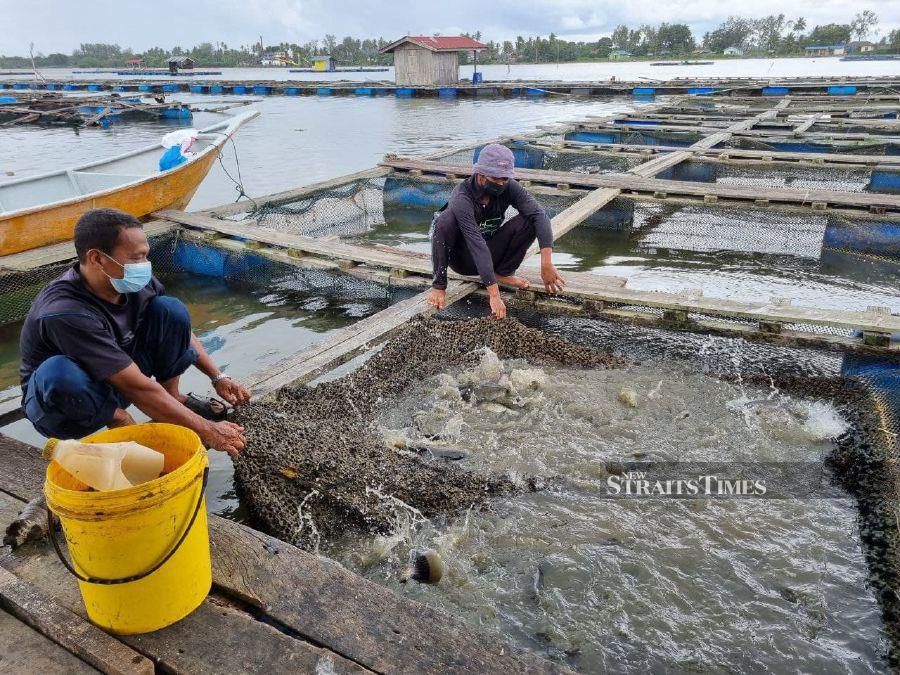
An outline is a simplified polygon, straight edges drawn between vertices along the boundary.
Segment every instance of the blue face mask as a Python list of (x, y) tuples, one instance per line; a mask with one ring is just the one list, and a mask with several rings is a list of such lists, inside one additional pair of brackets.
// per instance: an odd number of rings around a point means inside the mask
[(101, 251), (99, 252), (124, 269), (124, 275), (121, 279), (108, 276), (113, 287), (118, 293), (126, 294), (140, 291), (150, 282), (152, 275), (152, 265), (150, 261), (139, 263), (129, 263), (123, 265), (108, 255)]

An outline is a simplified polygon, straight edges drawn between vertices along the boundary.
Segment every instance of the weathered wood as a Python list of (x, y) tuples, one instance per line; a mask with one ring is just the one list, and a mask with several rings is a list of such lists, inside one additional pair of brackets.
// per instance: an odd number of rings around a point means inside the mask
[(0, 607), (19, 619), (102, 672), (111, 675), (154, 675), (154, 665), (150, 660), (134, 651), (89, 622), (40, 594), (35, 588), (4, 569), (0, 569)]
[[(145, 636), (121, 636), (122, 641), (159, 662), (163, 668), (181, 673), (222, 672), (221, 668), (204, 668), (203, 649), (219, 649), (218, 663), (227, 663), (229, 672), (268, 672), (248, 660), (244, 643), (261, 643), (261, 654), (281, 659), (286, 665), (307, 658), (286, 653), (287, 648), (308, 650), (307, 640), (334, 652), (333, 661), (341, 657), (378, 672), (419, 673), (475, 672), (531, 673), (568, 671), (529, 653), (518, 653), (492, 635), (466, 627), (461, 621), (357, 576), (334, 561), (301, 550), (255, 530), (213, 515), (209, 517), (214, 587), (252, 607), (297, 637), (273, 646), (270, 626), (248, 618), (235, 626), (238, 617), (200, 609), (173, 626)], [(83, 612), (75, 581), (67, 575), (47, 545), (33, 544), (0, 561), (3, 566), (75, 612)], [(44, 463), (22, 443), (0, 435), (0, 478), (10, 484), (20, 474), (29, 486), (41, 478)], [(15, 474), (9, 475), (7, 460), (11, 455), (32, 458), (29, 466), (20, 462)], [(27, 489), (14, 487), (12, 493), (25, 500)], [(213, 597), (204, 606), (217, 605)]]
[[(617, 189), (599, 189), (593, 191), (562, 211), (551, 219), (551, 224), (553, 235), (553, 240), (556, 241), (566, 233), (578, 225), (598, 210), (620, 195), (621, 191)], [(539, 244), (536, 242), (531, 245), (526, 253), (526, 257), (538, 252)]]
[(816, 114), (811, 116), (805, 121), (794, 127), (792, 131), (795, 136), (800, 136), (806, 132), (825, 115), (820, 114)]
[[(537, 182), (556, 184), (565, 180), (574, 186), (619, 189), (651, 194), (658, 192), (702, 198), (708, 194), (733, 200), (753, 202), (761, 196), (759, 188), (697, 182), (665, 180), (636, 176), (629, 174), (584, 174), (542, 170), (518, 169), (517, 174), (523, 178)], [(807, 207), (814, 201), (844, 208), (867, 210), (874, 205), (895, 212), (900, 212), (900, 196), (870, 193), (835, 192), (823, 190), (797, 190), (782, 188), (767, 188), (763, 196), (774, 202), (779, 202), (796, 206)], [(402, 170), (416, 169), (432, 173), (471, 173), (471, 167), (463, 167), (403, 158), (384, 160), (383, 165)]]
[[(390, 335), (413, 317), (434, 310), (426, 301), (426, 292), (400, 302), (376, 314), (361, 320), (348, 327), (331, 333), (320, 343), (298, 354), (289, 357), (254, 375), (249, 384), (256, 395), (264, 395), (292, 383), (309, 381), (348, 360), (361, 351), (370, 348), (387, 339)], [(448, 305), (466, 296), (477, 288), (476, 284), (454, 280), (447, 283), (446, 297)]]
[(10, 614), (0, 610), (0, 672), (12, 674), (40, 673), (40, 675), (71, 675), (96, 674), (98, 671)]
[[(795, 307), (783, 307), (769, 303), (736, 301), (712, 298), (684, 298), (676, 294), (635, 290), (610, 286), (593, 274), (568, 272), (566, 276), (568, 284), (561, 297), (595, 300), (668, 309), (681, 309), (718, 316), (747, 318), (756, 322), (762, 320), (829, 326), (851, 329), (864, 329), (884, 333), (900, 331), (900, 316), (873, 316), (866, 312)], [(383, 248), (356, 246), (339, 242), (317, 240), (307, 237), (279, 232), (260, 227), (251, 221), (245, 221), (239, 229), (232, 224), (197, 214), (167, 211), (158, 215), (194, 228), (219, 231), (243, 238), (255, 239), (284, 248), (296, 247), (331, 258), (345, 258), (390, 269), (403, 268), (417, 274), (431, 275), (431, 264), (427, 257), (416, 256), (399, 249), (395, 254)], [(538, 277), (526, 274), (533, 282), (535, 291), (545, 293)], [(660, 184), (679, 184), (674, 181), (654, 181)], [(466, 278), (452, 273), (451, 278)]]
[[(756, 159), (769, 158), (775, 161), (795, 164), (802, 161), (819, 161), (827, 165), (843, 166), (850, 164), (871, 167), (878, 165), (900, 165), (900, 156), (847, 154), (837, 153), (808, 153), (781, 151), (774, 153), (770, 150), (753, 150), (730, 148), (726, 150), (711, 148), (707, 150), (695, 151), (695, 155), (713, 159), (734, 158)], [(573, 151), (587, 153), (626, 152), (638, 154), (646, 150), (647, 146), (631, 144), (603, 144), (601, 149), (597, 149), (598, 144), (590, 142), (576, 141), (564, 141), (562, 146)], [(536, 139), (528, 141), (540, 147), (555, 147), (557, 143), (552, 143)], [(660, 151), (669, 154), (682, 151), (680, 148), (660, 147)], [(526, 140), (525, 136), (516, 138)]]

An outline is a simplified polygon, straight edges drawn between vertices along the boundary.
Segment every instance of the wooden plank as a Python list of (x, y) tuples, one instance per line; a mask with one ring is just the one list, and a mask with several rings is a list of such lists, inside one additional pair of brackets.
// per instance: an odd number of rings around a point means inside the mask
[(84, 619), (41, 595), (35, 588), (4, 569), (0, 569), (0, 606), (5, 610), (102, 672), (117, 675), (153, 675), (155, 669), (152, 662)]
[(39, 673), (43, 675), (71, 675), (96, 674), (98, 671), (41, 634), (4, 611), (0, 611), (0, 673)]
[[(884, 333), (900, 331), (900, 317), (891, 315), (876, 315), (871, 313), (786, 306), (775, 303), (761, 302), (754, 303), (702, 297), (698, 298), (686, 298), (677, 294), (612, 287), (593, 274), (568, 272), (566, 290), (559, 296), (705, 313), (718, 316), (747, 318), (756, 321), (779, 321), (785, 323), (802, 323), (850, 329), (861, 329)], [(427, 258), (415, 256), (399, 249), (394, 253), (384, 248), (362, 247), (331, 241), (318, 240), (315, 253), (337, 259), (343, 258), (392, 269), (403, 269), (418, 274), (431, 275), (431, 264)], [(233, 225), (201, 215), (167, 211), (160, 214), (194, 228), (221, 232), (244, 238), (254, 239), (289, 249), (294, 246), (308, 251), (308, 237), (272, 231), (247, 221), (237, 231)], [(538, 283), (531, 289), (539, 294), (545, 292)], [(679, 184), (674, 181), (654, 181), (661, 184)], [(450, 278), (465, 278), (452, 273)]]
[[(866, 210), (873, 206), (900, 212), (900, 196), (883, 194), (835, 192), (822, 190), (797, 190), (782, 188), (766, 188), (764, 192), (754, 187), (645, 178), (628, 174), (583, 174), (567, 172), (524, 169), (517, 169), (519, 179), (555, 184), (566, 182), (573, 186), (598, 188), (602, 187), (636, 191), (650, 194), (659, 193), (692, 196), (701, 199), (708, 195), (729, 199), (753, 202), (762, 196), (773, 201), (809, 208), (813, 202), (822, 202), (831, 205)], [(456, 173), (469, 175), (472, 171), (471, 167), (452, 166), (412, 159), (399, 158), (383, 161), (383, 165), (403, 170), (417, 169), (429, 173)]]
[[(426, 301), (427, 293), (422, 293), (392, 306), (376, 314), (361, 320), (346, 328), (333, 332), (320, 343), (311, 348), (278, 362), (261, 373), (255, 374), (249, 381), (249, 385), (256, 395), (264, 395), (292, 383), (309, 381), (348, 360), (356, 353), (374, 346), (386, 339), (397, 329), (414, 317), (434, 309)], [(473, 283), (453, 280), (448, 283), (446, 296), (448, 305), (466, 296), (478, 287)]]
[[(562, 211), (551, 219), (551, 225), (554, 242), (589, 217), (598, 210), (620, 195), (621, 191), (617, 189), (602, 188), (593, 191)], [(526, 252), (526, 257), (538, 253), (539, 245), (535, 241)]]
[[(625, 129), (632, 131), (642, 130), (699, 133), (713, 133), (721, 131), (720, 127), (710, 126), (687, 127), (683, 125), (662, 124), (651, 127), (640, 125), (634, 125), (626, 122), (622, 124), (614, 124), (600, 125), (580, 123), (573, 125), (575, 129), (587, 131), (621, 131)], [(900, 136), (880, 135), (873, 135), (862, 133), (806, 132), (802, 137), (810, 141), (819, 141), (829, 145), (832, 141), (868, 141), (872, 143), (900, 143)], [(787, 137), (794, 137), (793, 129), (748, 129), (732, 132), (735, 136), (767, 139), (768, 138), (781, 142)]]
[[(752, 150), (733, 148), (696, 151), (697, 155), (716, 158), (723, 153), (735, 158), (760, 159), (764, 157), (772, 157), (777, 161), (793, 162), (806, 161), (820, 161), (824, 166), (853, 164), (866, 166), (885, 165), (900, 165), (900, 156), (848, 154), (838, 153), (810, 153), (764, 150)], [(632, 144), (601, 144), (577, 141), (563, 141), (563, 147), (572, 151), (607, 153), (612, 150), (628, 152), (638, 154), (646, 152), (648, 146)], [(559, 151), (558, 144), (537, 139), (528, 141), (540, 147), (551, 147)], [(658, 147), (656, 151), (668, 153), (682, 151), (673, 147)], [(518, 139), (529, 140), (524, 137), (516, 137)]]
[(806, 120), (793, 128), (793, 134), (796, 136), (800, 136), (806, 132), (824, 116), (823, 114), (816, 114), (811, 116)]
[[(570, 672), (533, 654), (519, 653), (490, 633), (469, 628), (459, 620), (427, 606), (406, 599), (391, 590), (363, 579), (330, 559), (314, 555), (245, 526), (213, 515), (209, 517), (214, 586), (264, 615), (269, 623), (284, 626), (295, 638), (272, 645), (272, 630), (264, 623), (249, 619), (234, 626), (235, 616), (223, 616), (214, 597), (205, 601), (210, 610), (198, 610), (173, 626), (145, 636), (121, 636), (123, 641), (157, 660), (163, 669), (179, 673), (218, 672), (269, 672), (246, 658), (300, 659), (284, 652), (288, 645), (308, 645), (303, 639), (331, 650), (336, 666), (339, 656), (377, 672), (437, 674), (452, 672), (553, 673)], [(83, 611), (76, 583), (64, 571), (47, 545), (32, 545), (0, 561), (4, 566), (78, 614)], [(38, 458), (26, 466), (19, 462), (13, 475), (7, 471), (7, 459), (13, 456), (34, 457), (26, 445), (0, 435), (0, 479), (10, 483), (20, 474), (29, 486), (41, 478), (44, 462)], [(204, 667), (202, 657), (211, 658), (213, 648), (221, 651), (217, 664), (227, 664), (227, 668)], [(312, 672), (295, 666), (294, 672)], [(286, 665), (277, 671), (288, 672)]]

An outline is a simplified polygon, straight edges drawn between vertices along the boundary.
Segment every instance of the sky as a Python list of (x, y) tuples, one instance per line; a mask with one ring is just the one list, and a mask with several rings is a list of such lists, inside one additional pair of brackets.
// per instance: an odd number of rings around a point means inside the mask
[(698, 39), (733, 13), (760, 16), (785, 12), (788, 19), (804, 16), (810, 28), (817, 24), (848, 23), (856, 13), (869, 8), (879, 16), (878, 38), (900, 26), (900, 0), (864, 0), (860, 3), (843, 0), (755, 0), (750, 6), (725, 0), (633, 0), (614, 2), (607, 0), (459, 0), (444, 1), (295, 0), (0, 0), (0, 55), (25, 55), (33, 41), (36, 53), (70, 52), (84, 42), (116, 43), (139, 52), (151, 47), (191, 46), (206, 41), (238, 46), (257, 42), (261, 35), (266, 45), (284, 42), (301, 44), (333, 33), (339, 40), (345, 36), (397, 38), (407, 34), (453, 34), (480, 31), (484, 39), (497, 41), (553, 33), (568, 40), (595, 40), (610, 33), (618, 24), (688, 23)]

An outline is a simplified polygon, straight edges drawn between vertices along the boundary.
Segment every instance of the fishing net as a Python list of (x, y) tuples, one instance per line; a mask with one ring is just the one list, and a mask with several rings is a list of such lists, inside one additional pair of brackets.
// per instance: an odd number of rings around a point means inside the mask
[(350, 527), (386, 532), (398, 508), (413, 509), (426, 517), (462, 511), (489, 498), (535, 487), (532, 482), (466, 471), (442, 461), (429, 461), (410, 452), (387, 446), (372, 424), (380, 409), (413, 383), (451, 366), (476, 358), (478, 351), (487, 346), (503, 358), (525, 358), (531, 363), (552, 363), (570, 366), (603, 367), (617, 364), (619, 360), (566, 342), (513, 321), (498, 324), (486, 318), (463, 323), (420, 320), (408, 324), (356, 372), (312, 388), (302, 387), (283, 389), (276, 400), (251, 404), (242, 409), (237, 420), (246, 427), (248, 446), (236, 461), (236, 473), (244, 498), (263, 527), (280, 538), (300, 546), (313, 547), (329, 542)]

